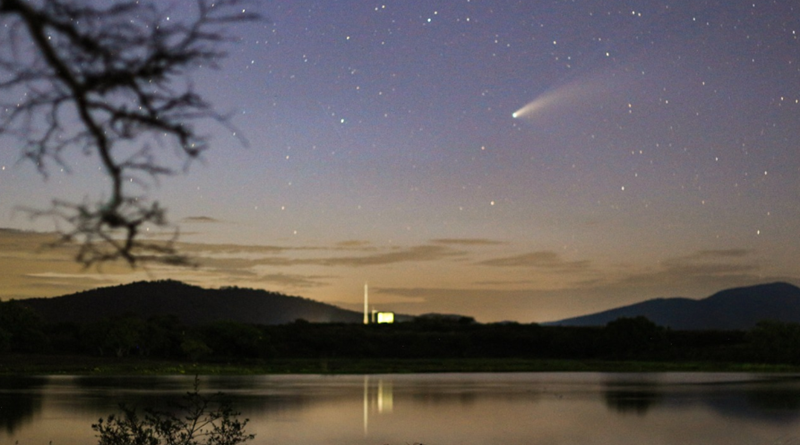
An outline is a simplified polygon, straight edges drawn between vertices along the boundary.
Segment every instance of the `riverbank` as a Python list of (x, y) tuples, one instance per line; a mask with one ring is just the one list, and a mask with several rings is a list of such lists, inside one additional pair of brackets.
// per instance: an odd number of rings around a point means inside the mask
[(800, 373), (800, 366), (794, 365), (704, 362), (667, 362), (533, 359), (456, 359), (452, 358), (440, 359), (288, 359), (231, 363), (193, 363), (176, 361), (154, 360), (138, 357), (121, 359), (96, 357), (49, 355), (13, 355), (0, 357), (0, 375), (236, 375), (283, 374), (386, 374), (390, 373), (501, 372), (717, 372)]

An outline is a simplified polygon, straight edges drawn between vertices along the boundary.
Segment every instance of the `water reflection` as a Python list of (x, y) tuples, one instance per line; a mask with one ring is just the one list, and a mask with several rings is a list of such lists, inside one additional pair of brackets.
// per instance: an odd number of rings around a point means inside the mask
[(717, 393), (715, 397), (707, 397), (708, 404), (720, 414), (730, 418), (738, 418), (743, 420), (782, 424), (790, 424), (800, 421), (800, 389), (788, 387), (768, 387), (766, 388), (750, 388), (738, 393), (728, 394), (721, 394)]
[(749, 404), (765, 412), (796, 412), (800, 411), (800, 390), (794, 389), (788, 390), (777, 388), (771, 388), (767, 390), (755, 390), (747, 392), (746, 396)]
[(376, 412), (379, 414), (391, 414), (393, 409), (393, 384), (392, 380), (385, 380), (381, 377), (373, 378), (365, 374), (363, 386), (363, 427), (364, 437), (367, 437), (369, 433), (369, 417), (371, 413)]
[[(250, 430), (258, 435), (256, 443), (329, 444), (422, 443), (458, 443), (462, 445), (485, 443), (645, 443), (655, 441), (661, 443), (774, 443), (780, 437), (794, 437), (800, 423), (800, 380), (793, 378), (731, 374), (440, 374), (434, 375), (201, 377), (201, 393), (226, 392), (242, 415), (251, 419)], [(29, 379), (0, 378), (0, 443), (39, 444), (58, 438), (58, 445), (94, 443), (90, 424), (116, 411), (118, 403), (141, 407), (162, 407), (177, 400), (192, 389), (193, 377), (54, 377)]]
[(659, 402), (661, 398), (661, 394), (654, 389), (639, 388), (637, 389), (609, 389), (605, 391), (605, 400), (608, 407), (622, 414), (627, 414), (632, 413), (642, 416), (646, 414), (651, 407)]
[(705, 406), (725, 417), (737, 418), (765, 422), (789, 423), (800, 421), (800, 383), (795, 376), (771, 376), (742, 378), (722, 381), (677, 381), (673, 379), (659, 380), (660, 374), (620, 374), (605, 381), (604, 398), (608, 408), (622, 414), (635, 414), (643, 416), (654, 408), (661, 406), (672, 409), (687, 409), (693, 405)]
[(0, 393), (0, 429), (7, 434), (11, 435), (22, 426), (32, 421), (37, 413), (41, 411), (42, 399), (40, 388), (46, 383), (46, 379), (37, 377), (3, 377), (0, 381), (0, 387), (11, 389)]

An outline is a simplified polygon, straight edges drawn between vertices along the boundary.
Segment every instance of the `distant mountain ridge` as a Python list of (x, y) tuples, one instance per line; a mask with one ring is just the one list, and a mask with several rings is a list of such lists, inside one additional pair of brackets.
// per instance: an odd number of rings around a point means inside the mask
[(123, 285), (93, 289), (59, 297), (27, 299), (19, 301), (38, 312), (46, 321), (51, 323), (70, 322), (84, 323), (127, 314), (134, 314), (147, 318), (158, 315), (176, 315), (184, 324), (193, 325), (225, 320), (251, 324), (263, 324), (268, 325), (289, 323), (301, 318), (310, 322), (361, 322), (364, 318), (362, 313), (299, 297), (261, 290), (230, 287), (218, 289), (207, 289), (172, 280), (142, 281)]
[(685, 298), (658, 298), (593, 314), (547, 323), (545, 325), (570, 326), (601, 326), (620, 317), (629, 317), (644, 316), (659, 325), (679, 330), (744, 330), (752, 328), (758, 321), (767, 320), (800, 323), (800, 288), (785, 282), (774, 283), (729, 289), (718, 292), (704, 299), (696, 300)]

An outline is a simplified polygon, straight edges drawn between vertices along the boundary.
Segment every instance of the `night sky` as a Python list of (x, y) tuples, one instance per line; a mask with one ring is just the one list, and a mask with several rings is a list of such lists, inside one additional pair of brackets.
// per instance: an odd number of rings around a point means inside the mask
[[(468, 314), (480, 321), (550, 321), (658, 297), (701, 298), (728, 287), (782, 280), (800, 284), (798, 233), (800, 208), (800, 10), (790, 1), (499, 1), (477, 0), (329, 1), (291, 0), (251, 4), (268, 21), (238, 25), (230, 32), (240, 38), (218, 70), (202, 70), (193, 75), (197, 88), (223, 112), (234, 112), (233, 123), (249, 143), (244, 147), (227, 127), (208, 126), (213, 148), (184, 175), (163, 179), (147, 192), (169, 209), (170, 221), (180, 226), (182, 248), (201, 263), (198, 269), (175, 269), (153, 265), (133, 272), (119, 264), (83, 271), (62, 252), (37, 249), (54, 225), (47, 220), (30, 221), (18, 206), (46, 207), (54, 196), (75, 201), (103, 196), (104, 179), (96, 173), (98, 160), (76, 153), (66, 159), (73, 172), (63, 173), (54, 165), (46, 182), (29, 162), (20, 162), (16, 140), (0, 138), (0, 226), (27, 232), (0, 231), (1, 298), (60, 295), (87, 288), (142, 279), (173, 278), (208, 287), (231, 285), (268, 289), (359, 309), (365, 281), (376, 309), (415, 314), (434, 312)], [(168, 12), (180, 19), (194, 2), (181, 0)], [(180, 165), (180, 159), (167, 149), (161, 154)]]

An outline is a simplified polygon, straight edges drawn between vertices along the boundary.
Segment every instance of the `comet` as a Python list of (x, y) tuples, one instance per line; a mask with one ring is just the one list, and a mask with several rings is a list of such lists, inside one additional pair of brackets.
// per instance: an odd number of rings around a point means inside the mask
[(587, 104), (606, 101), (620, 81), (604, 71), (587, 76), (583, 76), (550, 88), (522, 107), (512, 113), (512, 118), (517, 119), (535, 120), (544, 116), (571, 110)]
[(512, 117), (516, 119), (531, 118), (537, 114), (559, 102), (565, 94), (564, 93), (564, 88), (558, 88), (544, 93), (535, 99), (513, 113), (512, 112)]

